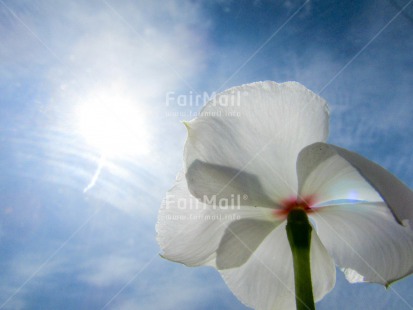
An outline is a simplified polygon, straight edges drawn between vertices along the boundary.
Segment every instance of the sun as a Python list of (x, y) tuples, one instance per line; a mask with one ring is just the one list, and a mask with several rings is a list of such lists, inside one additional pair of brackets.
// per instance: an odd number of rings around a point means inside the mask
[(77, 125), (77, 129), (80, 134), (90, 145), (98, 150), (102, 156), (106, 158), (124, 156), (130, 156), (147, 154), (149, 150), (148, 133), (144, 110), (129, 96), (121, 95), (121, 92), (115, 92), (108, 90), (101, 90), (95, 92), (89, 96), (82, 102), (78, 104), (76, 113)]

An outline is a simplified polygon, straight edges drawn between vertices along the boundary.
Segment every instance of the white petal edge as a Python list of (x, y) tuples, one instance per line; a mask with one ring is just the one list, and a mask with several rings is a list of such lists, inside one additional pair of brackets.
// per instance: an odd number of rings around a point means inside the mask
[(258, 207), (254, 208), (239, 206), (225, 206), (221, 207), (211, 206), (203, 203), (191, 195), (188, 189), (185, 176), (181, 173), (178, 177), (175, 186), (168, 192), (159, 212), (156, 227), (158, 245), (159, 243), (164, 258), (190, 266), (210, 265), (216, 267), (216, 252), (227, 227), (232, 222), (247, 218), (252, 218), (260, 220), (267, 220), (272, 218), (271, 211), (272, 210)]
[(349, 270), (345, 273), (350, 282), (361, 281), (378, 283), (387, 285), (412, 273), (413, 269), (413, 233), (410, 229), (399, 224), (395, 221), (393, 216), (384, 203), (369, 204), (370, 203), (352, 204), (334, 206), (327, 206), (318, 210), (310, 215), (311, 219), (316, 223), (317, 231), (322, 242), (339, 267)]
[(351, 163), (338, 154), (334, 146), (324, 143), (315, 143), (301, 150), (297, 162), (297, 170), (301, 197), (312, 197), (317, 204), (322, 204), (329, 201), (349, 200), (354, 201), (364, 201), (379, 202), (384, 200), (379, 194)]
[(199, 117), (187, 123), (188, 135), (184, 155), (186, 170), (196, 160), (218, 165), (229, 167), (258, 176), (259, 180), (268, 196), (274, 201), (278, 202), (297, 194), (296, 158), (303, 147), (318, 141), (325, 141), (328, 134), (328, 110), (326, 102), (320, 97), (298, 83), (290, 82), (280, 84), (268, 81), (248, 84), (232, 88), (219, 94), (204, 107)]
[(333, 146), (339, 155), (343, 157), (356, 168), (359, 172), (381, 195), (392, 212), (399, 222), (413, 229), (413, 192), (395, 176), (377, 164), (355, 153), (339, 147)]
[[(234, 294), (245, 304), (256, 309), (295, 309), (295, 296), (292, 259), (291, 250), (288, 241), (285, 227), (286, 223), (285, 221), (268, 235), (247, 262), (239, 268), (220, 270), (221, 275)], [(313, 229), (311, 245), (311, 264), (313, 288), (314, 297), (316, 301), (321, 299), (335, 286), (335, 267), (333, 259), (329, 255)]]

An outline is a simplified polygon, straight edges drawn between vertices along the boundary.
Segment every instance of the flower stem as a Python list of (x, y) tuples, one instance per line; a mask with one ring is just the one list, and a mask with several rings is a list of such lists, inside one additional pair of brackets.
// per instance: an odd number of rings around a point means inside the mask
[(286, 230), (293, 257), (294, 273), (295, 287), (296, 309), (299, 310), (314, 310), (315, 308), (312, 287), (310, 261), (310, 249), (312, 228), (308, 220), (306, 212), (300, 208), (296, 208), (291, 210), (288, 216)]

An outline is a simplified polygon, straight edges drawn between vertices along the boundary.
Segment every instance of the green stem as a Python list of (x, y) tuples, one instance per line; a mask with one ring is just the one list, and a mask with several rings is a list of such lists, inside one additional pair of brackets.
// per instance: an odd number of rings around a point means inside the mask
[(315, 308), (312, 287), (310, 261), (310, 249), (312, 228), (308, 220), (306, 212), (300, 208), (292, 209), (288, 216), (286, 230), (293, 257), (295, 287), (296, 309), (299, 310), (314, 310)]

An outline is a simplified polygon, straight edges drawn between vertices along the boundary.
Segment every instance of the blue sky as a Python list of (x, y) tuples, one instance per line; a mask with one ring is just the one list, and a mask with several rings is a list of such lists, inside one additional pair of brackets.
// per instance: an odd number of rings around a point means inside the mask
[[(163, 260), (155, 238), (155, 225), (160, 204), (182, 166), (182, 151), (186, 133), (181, 121), (193, 118), (202, 106), (202, 101), (195, 98), (237, 85), (261, 80), (298, 81), (328, 100), (331, 108), (330, 142), (358, 152), (382, 165), (413, 189), (412, 127), (413, 107), (413, 5), (407, 0), (372, 1), (240, 1), (221, 0), (205, 1), (40, 1), (0, 1), (0, 309), (245, 309), (231, 293), (215, 270), (206, 267), (190, 268)], [(387, 290), (375, 284), (349, 284), (339, 271), (336, 286), (318, 305), (318, 309), (413, 309), (412, 276), (400, 281)]]

